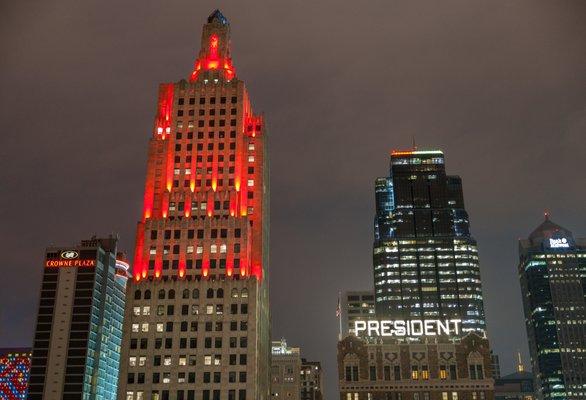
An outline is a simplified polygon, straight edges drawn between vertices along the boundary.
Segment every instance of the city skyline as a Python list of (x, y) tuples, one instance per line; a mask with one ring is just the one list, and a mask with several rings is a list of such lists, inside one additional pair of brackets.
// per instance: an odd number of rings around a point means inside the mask
[[(415, 5), (380, 6), (378, 12), (342, 4), (333, 16), (324, 4), (283, 9), (266, 4), (220, 6), (233, 25), (239, 72), (254, 89), (255, 110), (266, 111), (272, 136), (272, 281), (273, 337), (285, 336), (305, 349), (307, 357), (324, 362), (327, 396), (331, 396), (338, 325), (334, 314), (337, 291), (368, 289), (372, 287), (371, 264), (372, 181), (385, 172), (390, 150), (409, 147), (414, 135), (419, 148), (441, 148), (466, 184), (466, 201), (480, 253), (488, 331), (492, 347), (500, 355), (504, 373), (513, 369), (517, 347), (527, 354), (516, 265), (516, 240), (532, 229), (535, 219), (546, 210), (581, 237), (586, 223), (581, 199), (586, 195), (576, 166), (586, 124), (583, 51), (584, 7), (569, 1), (564, 6), (536, 3), (477, 5), (456, 2), (444, 12), (430, 4), (423, 15)], [(199, 36), (200, 23), (216, 5), (187, 8), (179, 17), (160, 5), (146, 4), (139, 10), (73, 5), (44, 5), (27, 14), (25, 5), (14, 5), (1, 18), (8, 18), (1, 44), (12, 55), (3, 65), (2, 115), (6, 134), (2, 138), (2, 159), (11, 168), (4, 168), (0, 176), (8, 189), (2, 201), (4, 268), (0, 337), (3, 347), (28, 345), (32, 338), (43, 248), (51, 241), (64, 244), (93, 233), (121, 232), (122, 249), (132, 253), (135, 221), (139, 216), (146, 155), (144, 133), (150, 132), (155, 111), (152, 102), (158, 82), (186, 76), (194, 58), (193, 40)], [(360, 71), (361, 60), (347, 49), (348, 43), (372, 60), (369, 74)], [(99, 186), (114, 173), (116, 198), (105, 195)], [(299, 298), (298, 288), (317, 295)], [(299, 20), (313, 28), (299, 32)], [(314, 340), (316, 327), (325, 340)], [(302, 308), (308, 311), (296, 317), (295, 310)], [(107, 17), (109, 30), (100, 28)]]

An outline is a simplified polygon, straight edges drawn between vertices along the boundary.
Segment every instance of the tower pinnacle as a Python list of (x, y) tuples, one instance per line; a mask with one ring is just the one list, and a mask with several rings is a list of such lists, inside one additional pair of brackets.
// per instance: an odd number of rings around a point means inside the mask
[(189, 80), (196, 81), (200, 75), (200, 71), (220, 71), (224, 74), (216, 73), (204, 74), (214, 79), (218, 79), (222, 77), (227, 80), (231, 80), (235, 77), (235, 73), (230, 55), (230, 25), (228, 21), (217, 8), (208, 18), (202, 30), (201, 49), (198, 58), (195, 63), (194, 69)]

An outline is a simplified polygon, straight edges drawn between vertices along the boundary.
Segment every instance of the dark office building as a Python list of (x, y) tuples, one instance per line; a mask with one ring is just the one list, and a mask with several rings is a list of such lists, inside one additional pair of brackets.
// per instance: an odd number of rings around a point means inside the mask
[(545, 221), (534, 230), (527, 239), (520, 239), (519, 244), (520, 263), (518, 267), (533, 371), (535, 375), (538, 394), (542, 399), (586, 399), (586, 393), (586, 239), (575, 239), (570, 231), (552, 222), (546, 213)]
[(377, 317), (387, 317), (395, 319), (462, 319), (462, 333), (475, 332), (482, 334), (485, 330), (485, 320), (476, 242), (470, 233), (468, 215), (464, 206), (462, 182), (459, 176), (446, 175), (443, 152), (439, 151), (395, 151), (391, 153), (390, 176), (377, 179), (375, 187), (376, 205), (374, 255), (373, 254), (376, 310)]
[(28, 393), (28, 400), (52, 399), (77, 400), (109, 400), (115, 398), (117, 390), (126, 284), (129, 266), (125, 261), (116, 259), (117, 238), (110, 237), (103, 239), (94, 238), (82, 241), (80, 246), (51, 247), (46, 250), (46, 254), (36, 328), (33, 346)]

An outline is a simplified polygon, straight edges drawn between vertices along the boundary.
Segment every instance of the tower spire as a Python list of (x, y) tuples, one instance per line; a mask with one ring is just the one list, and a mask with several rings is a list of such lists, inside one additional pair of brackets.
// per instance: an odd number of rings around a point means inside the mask
[(235, 78), (235, 73), (230, 55), (230, 25), (225, 16), (217, 8), (208, 18), (202, 30), (201, 49), (190, 78), (191, 81), (196, 81), (202, 71), (207, 72), (206, 77), (213, 79), (223, 78), (229, 80)]

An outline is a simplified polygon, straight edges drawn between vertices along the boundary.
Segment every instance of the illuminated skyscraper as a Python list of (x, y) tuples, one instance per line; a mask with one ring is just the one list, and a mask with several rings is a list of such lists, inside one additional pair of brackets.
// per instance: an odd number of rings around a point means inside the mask
[(7, 400), (19, 400), (26, 399), (26, 395), (29, 376), (29, 372), (31, 357), (31, 348), (7, 348), (5, 349), (0, 349), (0, 399)]
[(475, 332), (482, 334), (485, 330), (485, 320), (476, 242), (470, 233), (467, 213), (464, 207), (461, 177), (446, 175), (443, 152), (439, 151), (395, 151), (391, 153), (390, 177), (378, 178), (375, 185), (376, 205), (374, 255), (373, 254), (376, 313), (378, 318), (406, 319), (462, 319), (462, 333)]
[(80, 246), (51, 247), (47, 249), (32, 354), (27, 399), (32, 400), (72, 399), (87, 400), (108, 400), (116, 398), (121, 345), (124, 305), (129, 265), (117, 256), (117, 238), (111, 237), (105, 238), (94, 238), (82, 241)]
[(575, 239), (570, 231), (552, 222), (546, 214), (546, 220), (530, 234), (528, 239), (520, 239), (519, 244), (519, 252), (520, 262), (518, 266), (532, 366), (536, 380), (538, 393), (542, 399), (586, 399), (586, 239)]
[(270, 320), (268, 302), (269, 183), (266, 132), (262, 116), (253, 114), (245, 84), (236, 75), (230, 55), (230, 24), (217, 9), (203, 27), (200, 53), (189, 79), (160, 85), (157, 112), (149, 146), (143, 214), (137, 230), (134, 267), (135, 279), (129, 287), (119, 392), (119, 399), (187, 399), (220, 400), (268, 399), (270, 395)]

